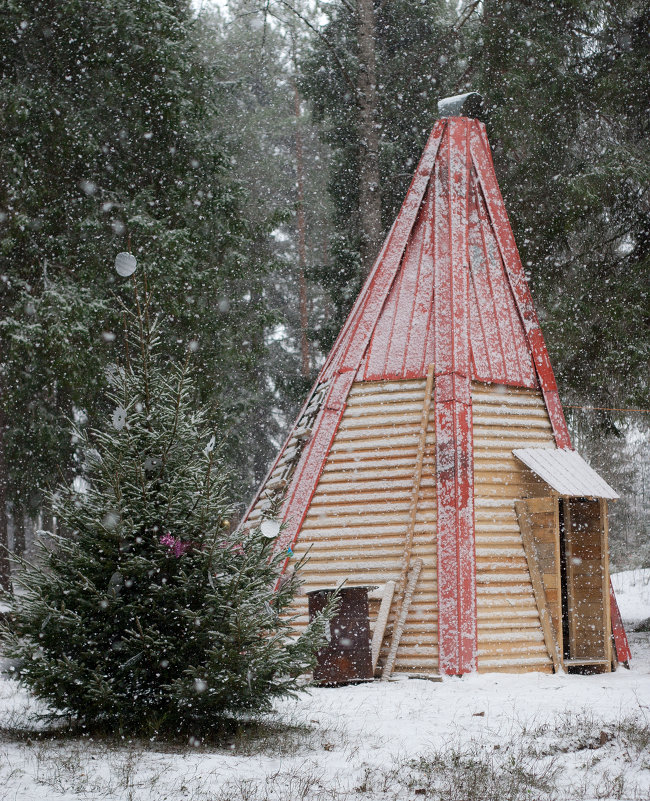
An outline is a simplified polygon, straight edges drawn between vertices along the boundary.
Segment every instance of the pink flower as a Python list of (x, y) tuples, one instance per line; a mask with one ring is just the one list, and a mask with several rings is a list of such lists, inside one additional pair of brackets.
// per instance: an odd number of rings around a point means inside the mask
[(179, 558), (191, 548), (191, 543), (187, 543), (174, 537), (169, 533), (168, 533), (161, 536), (159, 540), (161, 544), (165, 545), (171, 551), (176, 558)]

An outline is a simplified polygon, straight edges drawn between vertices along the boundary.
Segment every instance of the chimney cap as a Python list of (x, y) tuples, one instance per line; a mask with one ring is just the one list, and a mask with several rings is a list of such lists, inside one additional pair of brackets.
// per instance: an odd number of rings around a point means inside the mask
[(485, 108), (482, 96), (476, 92), (471, 92), (445, 98), (438, 101), (438, 112), (440, 117), (462, 116), (480, 119), (485, 115)]

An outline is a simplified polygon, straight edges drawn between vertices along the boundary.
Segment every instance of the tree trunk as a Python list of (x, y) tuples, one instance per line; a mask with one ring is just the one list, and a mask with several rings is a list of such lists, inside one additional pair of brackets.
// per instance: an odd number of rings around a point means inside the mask
[(10, 561), (8, 547), (8, 526), (7, 503), (7, 490), (8, 480), (4, 444), (5, 431), (7, 427), (4, 412), (0, 408), (0, 586), (3, 590), (10, 591), (11, 587), (11, 580)]
[(310, 359), (308, 333), (308, 309), (307, 286), (305, 275), (306, 258), (304, 199), (304, 175), (302, 134), (300, 126), (301, 113), (299, 92), (295, 81), (293, 81), (294, 97), (294, 106), (296, 130), (295, 140), (296, 144), (296, 165), (298, 201), (297, 208), (298, 252), (298, 269), (300, 333), (301, 367), (301, 375), (307, 379), (310, 375)]
[(25, 552), (26, 546), (25, 523), (25, 516), (22, 508), (18, 507), (14, 507), (13, 516), (13, 552), (18, 556), (22, 556)]
[(365, 272), (369, 271), (378, 254), (382, 239), (380, 175), (379, 166), (379, 142), (377, 118), (377, 95), (376, 78), (374, 0), (357, 0), (357, 12), (359, 67), (357, 83), (359, 111), (359, 204), (362, 264)]

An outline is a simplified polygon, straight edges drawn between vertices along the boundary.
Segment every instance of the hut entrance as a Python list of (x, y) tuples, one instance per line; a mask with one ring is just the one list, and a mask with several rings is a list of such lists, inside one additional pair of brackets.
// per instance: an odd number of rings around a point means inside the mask
[(562, 667), (570, 672), (605, 672), (611, 670), (610, 605), (607, 548), (606, 501), (555, 495), (516, 501), (515, 505), (531, 579), (547, 648), (556, 670)]
[(558, 524), (559, 522), (563, 660), (566, 669), (582, 672), (600, 672), (610, 670), (611, 648), (609, 633), (609, 607), (606, 514), (603, 501), (565, 497), (558, 499)]
[[(611, 606), (608, 554), (607, 501), (620, 497), (574, 450), (529, 448), (513, 450), (514, 455), (528, 467), (543, 483), (538, 485), (535, 492), (548, 492), (547, 496), (514, 501), (542, 625), (546, 617), (552, 620), (552, 631), (545, 627), (545, 640), (556, 670), (560, 664), (570, 672), (605, 672), (612, 669)], [(624, 658), (628, 652), (626, 640), (620, 637)]]

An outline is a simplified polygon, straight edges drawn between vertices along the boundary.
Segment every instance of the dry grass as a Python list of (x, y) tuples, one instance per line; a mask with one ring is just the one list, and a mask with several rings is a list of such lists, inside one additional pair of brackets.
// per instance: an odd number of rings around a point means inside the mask
[[(619, 800), (624, 801), (650, 801), (650, 727), (645, 708), (605, 720), (588, 711), (569, 713), (530, 726), (511, 720), (507, 730), (484, 729), (480, 737), (470, 737), (460, 731), (455, 741), (430, 749), (424, 744), (416, 759), (398, 759), (387, 765), (348, 733), (344, 722), (325, 727), (315, 720), (284, 717), (236, 724), (209, 741), (192, 738), (174, 742), (90, 735), (60, 723), (57, 728), (45, 727), (38, 720), (39, 708), (16, 690), (15, 698), (4, 696), (0, 724), (0, 801), (39, 796), (50, 801), (78, 798), (84, 801), (324, 801), (567, 801)], [(376, 742), (380, 754), (385, 754), (384, 743)]]

